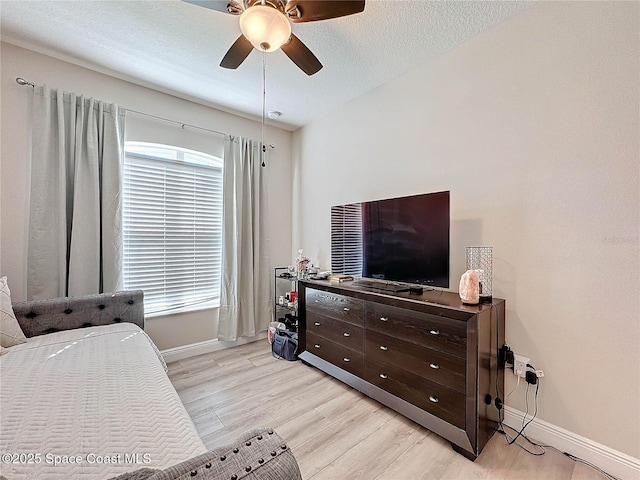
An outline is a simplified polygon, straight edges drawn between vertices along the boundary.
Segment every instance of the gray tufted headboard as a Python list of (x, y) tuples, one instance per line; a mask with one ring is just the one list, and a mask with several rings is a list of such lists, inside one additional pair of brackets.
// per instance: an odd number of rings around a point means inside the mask
[(144, 295), (142, 290), (136, 290), (80, 296), (31, 301), (17, 302), (12, 304), (16, 318), (26, 337), (31, 337), (64, 330), (124, 322), (134, 323), (144, 330)]

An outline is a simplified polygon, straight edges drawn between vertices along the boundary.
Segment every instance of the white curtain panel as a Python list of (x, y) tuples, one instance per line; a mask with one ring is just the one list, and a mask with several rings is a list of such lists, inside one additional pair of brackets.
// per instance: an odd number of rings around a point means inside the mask
[(262, 168), (261, 144), (244, 138), (227, 136), (225, 140), (223, 182), (223, 227), (221, 299), (219, 317), (218, 340), (232, 341), (240, 337), (253, 336), (268, 329), (272, 313), (271, 309), (267, 213), (266, 168)]
[(37, 299), (88, 294), (119, 290), (122, 284), (121, 182), (124, 121), (124, 111), (115, 105), (71, 93), (53, 90), (46, 87), (34, 87), (33, 103), (31, 181), (27, 274), (27, 294), (30, 299)]

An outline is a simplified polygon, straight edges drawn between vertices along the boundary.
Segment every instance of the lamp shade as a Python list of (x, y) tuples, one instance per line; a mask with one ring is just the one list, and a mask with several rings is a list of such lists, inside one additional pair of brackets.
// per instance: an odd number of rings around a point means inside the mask
[(489, 246), (480, 246), (476, 247), (466, 247), (466, 259), (467, 270), (476, 270), (479, 284), (479, 299), (481, 303), (490, 303), (492, 300), (492, 273), (493, 247)]
[(262, 5), (256, 5), (246, 9), (242, 14), (239, 21), (240, 28), (243, 34), (251, 43), (256, 49), (271, 52), (280, 48), (291, 36), (291, 26), (289, 20), (280, 11), (273, 7)]

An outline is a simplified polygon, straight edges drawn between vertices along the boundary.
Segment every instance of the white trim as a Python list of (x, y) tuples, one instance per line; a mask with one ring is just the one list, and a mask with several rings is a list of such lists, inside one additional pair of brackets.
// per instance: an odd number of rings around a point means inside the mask
[(267, 333), (263, 332), (253, 337), (241, 337), (234, 341), (219, 341), (215, 339), (205, 341), (187, 345), (172, 348), (160, 351), (166, 363), (173, 362), (196, 356), (245, 344), (266, 339)]
[[(527, 436), (541, 443), (550, 445), (563, 452), (569, 453), (593, 464), (605, 471), (624, 480), (635, 480), (640, 478), (640, 460), (549, 423), (536, 418), (528, 426), (526, 430)], [(509, 406), (504, 406), (504, 424), (513, 427), (521, 426), (524, 413)]]

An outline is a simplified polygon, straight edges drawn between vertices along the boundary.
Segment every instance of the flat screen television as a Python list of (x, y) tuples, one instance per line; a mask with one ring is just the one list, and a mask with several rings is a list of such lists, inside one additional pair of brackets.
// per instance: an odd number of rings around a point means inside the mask
[(331, 238), (332, 272), (344, 273), (373, 279), (445, 288), (449, 287), (450, 229), (450, 191), (446, 191), (387, 199), (331, 207)]

